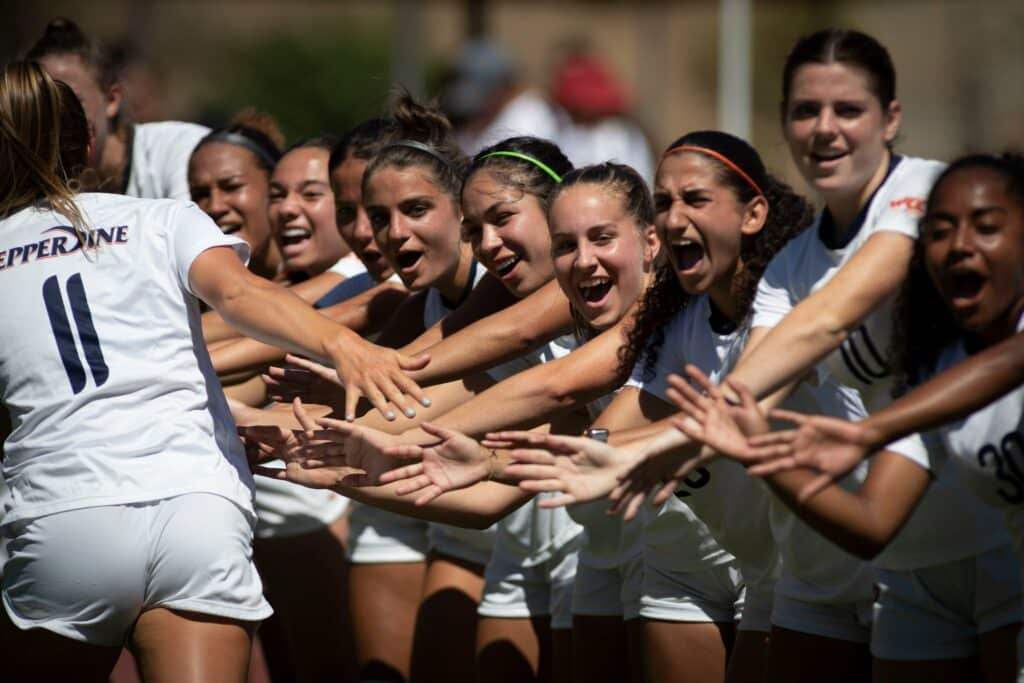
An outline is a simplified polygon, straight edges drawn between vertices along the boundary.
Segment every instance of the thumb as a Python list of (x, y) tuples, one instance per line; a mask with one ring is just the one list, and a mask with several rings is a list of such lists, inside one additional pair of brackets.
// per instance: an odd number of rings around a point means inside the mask
[(460, 433), (442, 427), (429, 422), (425, 422), (420, 425), (421, 429), (431, 435), (437, 437), (443, 441), (449, 440), (460, 435)]

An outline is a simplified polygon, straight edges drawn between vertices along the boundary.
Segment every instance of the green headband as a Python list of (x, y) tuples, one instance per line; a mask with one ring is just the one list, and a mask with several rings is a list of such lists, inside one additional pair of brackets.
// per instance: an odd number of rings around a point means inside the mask
[(544, 163), (537, 159), (528, 155), (512, 151), (496, 151), (484, 155), (480, 160), (495, 156), (505, 156), (517, 158), (530, 162), (542, 170), (555, 180), (556, 184), (561, 182), (561, 176)]

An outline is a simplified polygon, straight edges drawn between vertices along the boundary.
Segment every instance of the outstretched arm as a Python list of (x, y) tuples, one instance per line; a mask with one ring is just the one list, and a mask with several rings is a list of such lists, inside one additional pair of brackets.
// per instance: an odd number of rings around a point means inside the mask
[(793, 381), (798, 380), (839, 346), (864, 319), (897, 291), (906, 277), (915, 242), (909, 237), (900, 233), (882, 232), (870, 237), (828, 283), (792, 308), (768, 333), (761, 342), (745, 353), (730, 376), (746, 384), (756, 396), (763, 397)]
[(365, 341), (357, 334), (321, 315), (287, 289), (256, 276), (247, 270), (230, 247), (214, 247), (203, 252), (190, 264), (189, 281), (191, 289), (222, 315), (227, 322), (247, 335), (294, 352), (327, 361), (334, 365), (346, 388), (346, 413), (353, 416), (358, 398), (364, 394), (381, 412), (387, 412), (387, 400), (413, 411), (413, 400), (422, 401), (424, 397), (415, 383), (404, 374), (404, 370), (422, 366), (428, 359), (413, 359), (391, 350), (378, 347)]
[(428, 350), (432, 361), (426, 368), (409, 373), (419, 383), (436, 383), (452, 380), (472, 372), (484, 370), (533, 350), (547, 341), (570, 331), (573, 324), (568, 302), (557, 283), (551, 282), (533, 294), (483, 318), (478, 317), (460, 329), (453, 323), (445, 323), (445, 330), (437, 325), (419, 339), (402, 349), (406, 353), (417, 353)]
[[(377, 329), (409, 295), (402, 285), (384, 283), (349, 300), (318, 310), (325, 316), (361, 335), (365, 335)], [(210, 349), (213, 366), (220, 375), (257, 370), (271, 363), (283, 361), (287, 351), (244, 336), (232, 342), (222, 343)]]

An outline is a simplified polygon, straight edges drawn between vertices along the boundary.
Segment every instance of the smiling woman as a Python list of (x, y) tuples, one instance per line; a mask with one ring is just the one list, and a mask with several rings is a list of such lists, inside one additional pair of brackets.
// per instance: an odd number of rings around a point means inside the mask
[(273, 236), (282, 254), (285, 271), (313, 276), (324, 272), (350, 252), (339, 231), (335, 219), (334, 195), (331, 188), (328, 167), (330, 153), (336, 143), (332, 136), (323, 136), (298, 143), (285, 152), (275, 167), (269, 185), (269, 212)]
[(278, 278), (281, 265), (280, 252), (272, 239), (268, 216), (270, 175), (281, 155), (280, 146), (283, 138), (274, 121), (269, 117), (250, 110), (239, 112), (231, 126), (213, 132), (202, 139), (193, 151), (188, 164), (188, 181), (191, 199), (215, 221), (225, 234), (233, 234), (247, 242), (251, 250), (249, 269), (268, 280)]

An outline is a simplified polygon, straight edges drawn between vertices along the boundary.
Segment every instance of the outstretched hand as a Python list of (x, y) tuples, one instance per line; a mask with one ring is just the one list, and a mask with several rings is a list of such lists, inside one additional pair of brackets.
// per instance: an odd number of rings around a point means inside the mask
[(843, 478), (880, 447), (879, 437), (868, 424), (823, 416), (813, 416), (785, 410), (771, 411), (771, 418), (791, 422), (797, 425), (797, 429), (779, 431), (751, 438), (750, 445), (760, 452), (762, 462), (749, 468), (751, 475), (766, 476), (797, 468), (810, 468), (819, 474), (799, 491), (797, 496), (798, 502), (805, 502), (831, 484)]
[(344, 390), (336, 372), (330, 367), (312, 360), (288, 354), (285, 359), (287, 364), (283, 367), (270, 366), (266, 373), (261, 376), (268, 389), (268, 396), (273, 400), (284, 403), (290, 403), (297, 397), (306, 402), (330, 405), (339, 415), (344, 413)]
[(339, 380), (345, 391), (345, 419), (351, 421), (355, 419), (357, 405), (360, 397), (365, 397), (387, 420), (394, 420), (397, 416), (388, 405), (389, 401), (403, 411), (406, 416), (414, 418), (416, 403), (429, 407), (430, 403), (417, 383), (405, 373), (424, 368), (429, 362), (429, 355), (409, 356), (393, 349), (382, 347), (352, 335), (346, 335), (334, 341), (328, 349)]
[(523, 432), (501, 432), (488, 435), (483, 444), (490, 447), (515, 448), (510, 454), (514, 463), (505, 467), (506, 477), (518, 479), (520, 488), (531, 493), (550, 492), (560, 494), (538, 501), (539, 507), (552, 508), (600, 499), (607, 496), (617, 485), (619, 476), (633, 465), (639, 456), (627, 449), (620, 449), (590, 438)]
[(692, 365), (686, 367), (686, 373), (705, 393), (700, 393), (682, 378), (674, 376), (670, 378), (670, 397), (686, 416), (671, 419), (676, 428), (695, 441), (702, 442), (720, 454), (746, 465), (756, 464), (762, 456), (748, 444), (748, 437), (768, 432), (770, 427), (755, 398), (748, 388), (740, 382), (726, 379), (725, 383), (739, 398), (739, 402), (730, 402), (719, 388), (701, 371)]
[(381, 483), (402, 482), (395, 490), (399, 495), (420, 494), (414, 502), (418, 505), (425, 505), (445, 492), (468, 487), (491, 477), (495, 458), (493, 452), (465, 434), (424, 422), (419, 428), (438, 439), (433, 445), (404, 445), (387, 447), (384, 452), (387, 456), (401, 458), (419, 458), (420, 462), (396, 468), (381, 475)]

